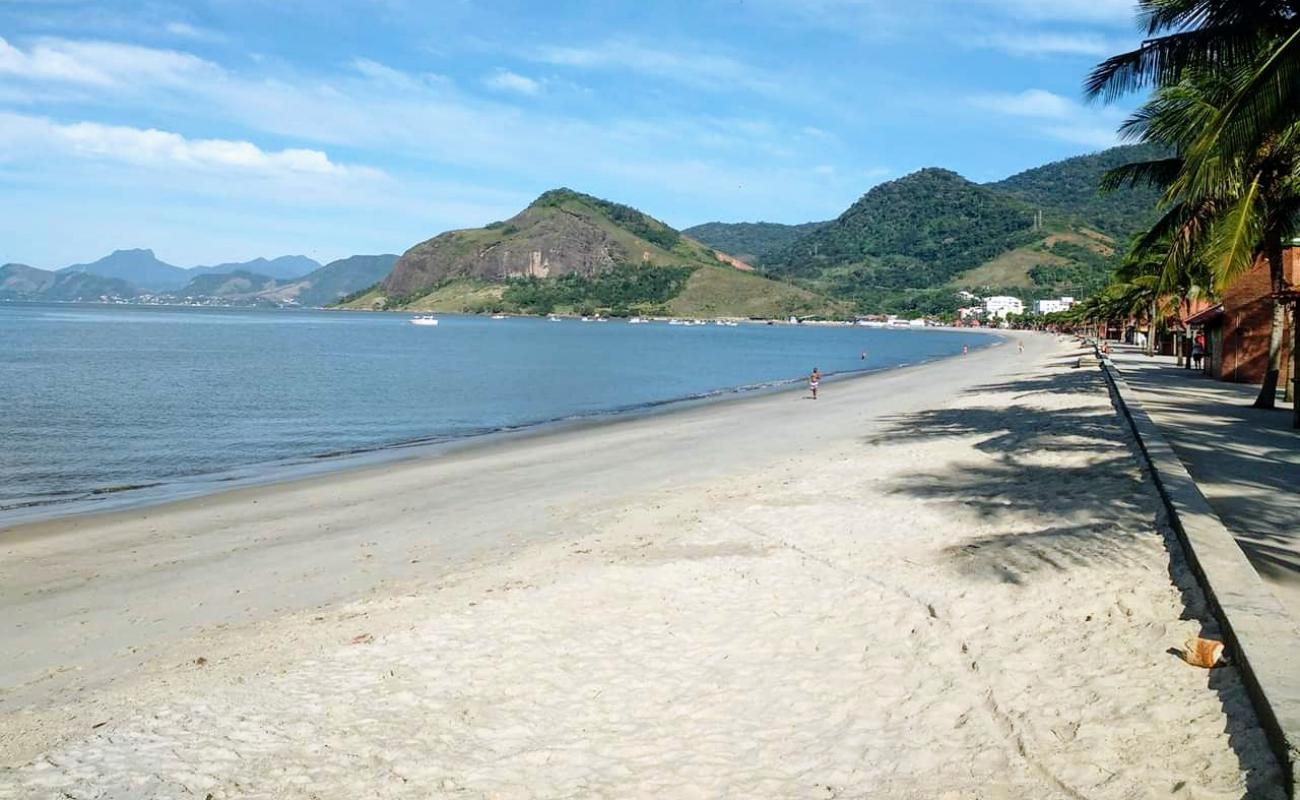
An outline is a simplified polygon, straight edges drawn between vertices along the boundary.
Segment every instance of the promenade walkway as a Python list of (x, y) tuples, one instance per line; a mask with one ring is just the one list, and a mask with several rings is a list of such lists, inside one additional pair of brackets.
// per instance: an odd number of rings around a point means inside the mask
[(1277, 411), (1261, 411), (1250, 407), (1259, 389), (1255, 386), (1217, 382), (1195, 371), (1179, 368), (1172, 357), (1147, 357), (1135, 348), (1113, 345), (1113, 361), (1221, 519), (1264, 580), (1295, 619), (1300, 621), (1300, 432), (1291, 429), (1291, 405), (1282, 403)]

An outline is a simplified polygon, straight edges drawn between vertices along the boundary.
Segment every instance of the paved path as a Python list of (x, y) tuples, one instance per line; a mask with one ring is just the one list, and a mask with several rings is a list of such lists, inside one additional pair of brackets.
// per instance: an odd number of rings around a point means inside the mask
[(1172, 357), (1147, 358), (1135, 349), (1113, 346), (1112, 358), (1213, 507), (1261, 575), (1294, 618), (1300, 621), (1300, 433), (1290, 428), (1291, 404), (1281, 404), (1278, 411), (1261, 411), (1250, 407), (1259, 389), (1255, 386), (1220, 382), (1176, 366)]

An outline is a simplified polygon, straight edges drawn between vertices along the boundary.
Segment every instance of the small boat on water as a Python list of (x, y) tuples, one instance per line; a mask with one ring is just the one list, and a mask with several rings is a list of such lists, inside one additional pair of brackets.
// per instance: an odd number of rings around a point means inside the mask
[(550, 315), (547, 319), (551, 322), (561, 322), (562, 318), (554, 315)]
[(650, 322), (650, 320), (639, 317), (633, 317), (628, 320), (628, 324), (645, 324)]
[(497, 314), (491, 316), (491, 319), (496, 320), (503, 320), (507, 318), (506, 315)]
[(439, 324), (439, 320), (435, 317), (427, 315), (415, 316), (408, 321), (412, 324), (423, 326), (436, 326)]

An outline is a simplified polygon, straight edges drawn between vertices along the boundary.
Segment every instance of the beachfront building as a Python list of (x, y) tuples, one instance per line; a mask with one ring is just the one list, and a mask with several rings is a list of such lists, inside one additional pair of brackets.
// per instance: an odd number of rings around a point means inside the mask
[(989, 316), (1004, 319), (1010, 314), (1020, 315), (1024, 313), (1024, 304), (1019, 298), (1008, 296), (994, 296), (985, 299), (984, 304), (985, 311)]
[[(1268, 265), (1262, 256), (1251, 269), (1232, 282), (1223, 293), (1221, 302), (1212, 306), (1203, 302), (1193, 305), (1182, 321), (1189, 331), (1203, 333), (1206, 339), (1204, 371), (1217, 380), (1261, 384), (1268, 369), (1268, 350), (1271, 331), (1271, 284)], [(1284, 280), (1294, 286), (1300, 279), (1300, 250), (1293, 248), (1284, 251)], [(1283, 337), (1281, 387), (1289, 379), (1290, 345), (1294, 339), (1288, 325)]]
[(1063, 296), (1057, 299), (1045, 299), (1034, 301), (1034, 312), (1041, 315), (1045, 314), (1061, 312), (1068, 310), (1076, 304), (1075, 298), (1068, 296)]

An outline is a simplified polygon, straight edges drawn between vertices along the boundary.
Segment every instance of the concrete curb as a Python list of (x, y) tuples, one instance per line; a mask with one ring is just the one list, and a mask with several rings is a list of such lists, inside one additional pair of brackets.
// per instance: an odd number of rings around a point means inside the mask
[(1177, 534), (1222, 629), (1234, 664), (1240, 669), (1257, 714), (1281, 766), (1288, 797), (1300, 799), (1300, 769), (1300, 646), (1300, 632), (1241, 550), (1114, 365), (1103, 356), (1101, 366), (1118, 407), (1130, 425)]

